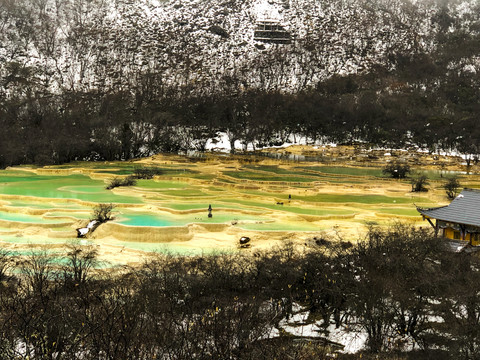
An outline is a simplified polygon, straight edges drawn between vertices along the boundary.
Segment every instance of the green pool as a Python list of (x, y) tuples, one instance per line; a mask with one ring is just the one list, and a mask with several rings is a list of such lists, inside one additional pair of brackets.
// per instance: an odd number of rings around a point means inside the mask
[[(157, 243), (133, 242), (128, 242), (118, 241), (118, 246), (140, 251), (151, 252), (155, 252), (161, 254), (168, 254), (186, 256), (196, 256), (204, 254), (224, 253), (229, 251), (220, 251), (214, 248), (194, 248), (186, 246), (179, 244)], [(236, 250), (233, 247), (231, 250), (232, 251)]]
[(64, 201), (46, 202), (33, 202), (25, 201), (9, 200), (10, 204), (7, 206), (11, 207), (20, 208), (43, 209), (62, 209), (83, 210), (91, 209), (90, 208), (73, 203), (63, 202)]
[(129, 212), (127, 211), (120, 214), (115, 221), (121, 224), (132, 226), (149, 226), (153, 227), (172, 226), (184, 226), (191, 223), (207, 223), (214, 224), (229, 223), (237, 221), (250, 221), (254, 222), (261, 221), (268, 221), (269, 219), (255, 215), (251, 215), (223, 212), (214, 212), (212, 218), (208, 218), (207, 212), (182, 215), (173, 215), (165, 213), (157, 213), (159, 214), (144, 212)]
[(100, 203), (141, 203), (142, 199), (138, 197), (118, 195), (111, 191), (105, 189), (105, 182), (98, 180), (94, 180), (87, 176), (79, 174), (62, 176), (58, 175), (53, 176), (49, 175), (37, 175), (27, 171), (23, 172), (6, 170), (0, 171), (0, 194), (24, 196), (44, 198), (67, 199), (75, 199), (85, 201)]
[(40, 224), (43, 223), (51, 224), (60, 223), (64, 223), (67, 221), (64, 219), (46, 218), (39, 215), (32, 215), (20, 213), (15, 213), (0, 211), (0, 220), (28, 223)]
[(88, 220), (92, 218), (92, 212), (79, 212), (81, 211), (75, 212), (65, 212), (51, 211), (53, 212), (48, 212), (43, 216), (46, 218), (56, 217), (69, 218), (73, 218), (83, 220)]

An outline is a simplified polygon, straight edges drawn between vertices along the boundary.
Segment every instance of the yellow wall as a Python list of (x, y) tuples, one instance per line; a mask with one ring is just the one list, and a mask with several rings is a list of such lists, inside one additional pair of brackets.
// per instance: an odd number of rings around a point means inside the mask
[(473, 234), (473, 236), (471, 238), (471, 244), (475, 246), (479, 246), (480, 244), (480, 234), (476, 233), (478, 234)]
[[(445, 228), (444, 231), (444, 237), (454, 240), (462, 240), (461, 238), (461, 234), (459, 230), (455, 230), (451, 228)], [(470, 242), (471, 242), (472, 245), (476, 246), (480, 245), (480, 238), (479, 234), (473, 234), (467, 233), (464, 240)], [(456, 231), (459, 235), (460, 233), (460, 239), (459, 237), (455, 238), (455, 233)]]
[(449, 239), (455, 239), (454, 233), (458, 230), (455, 230), (451, 228), (445, 228), (444, 231), (444, 237), (448, 238)]

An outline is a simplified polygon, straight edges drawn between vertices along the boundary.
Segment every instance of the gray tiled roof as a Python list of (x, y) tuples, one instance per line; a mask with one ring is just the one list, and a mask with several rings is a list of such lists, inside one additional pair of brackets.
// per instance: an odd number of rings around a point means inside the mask
[(448, 222), (470, 225), (480, 227), (480, 191), (472, 189), (465, 189), (447, 206), (428, 209), (416, 208), (421, 214), (436, 219)]

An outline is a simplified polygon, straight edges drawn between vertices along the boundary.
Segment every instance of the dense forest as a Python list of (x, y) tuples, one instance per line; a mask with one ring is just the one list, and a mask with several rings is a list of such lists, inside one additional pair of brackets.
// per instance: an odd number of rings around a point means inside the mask
[(48, 164), (80, 160), (107, 160), (128, 159), (160, 152), (204, 151), (207, 140), (224, 133), (233, 144), (236, 140), (256, 148), (284, 143), (291, 135), (307, 137), (311, 142), (359, 143), (377, 147), (419, 147), (430, 150), (456, 150), (462, 153), (478, 154), (480, 134), (476, 122), (480, 104), (479, 52), (480, 44), (480, 9), (477, 1), (434, 0), (414, 2), (407, 0), (379, 1), (294, 0), (275, 3), (293, 37), (288, 45), (254, 41), (255, 18), (253, 1), (199, 1), (55, 0), (0, 0), (0, 167), (25, 163)]
[[(267, 252), (258, 252), (253, 256), (241, 252), (188, 258), (156, 255), (137, 268), (106, 268), (98, 262), (95, 248), (69, 244), (62, 255), (53, 252), (33, 253), (17, 261), (3, 250), (0, 255), (0, 359), (271, 359), (436, 359), (478, 359), (480, 322), (480, 261), (475, 255), (453, 253), (444, 248), (444, 244), (424, 230), (414, 230), (401, 224), (386, 230), (371, 228), (366, 238), (354, 244), (320, 239), (302, 250), (289, 245)], [(342, 327), (352, 334), (366, 334), (365, 348), (355, 355), (336, 353), (343, 346), (327, 341), (328, 333)], [(312, 337), (293, 336), (281, 330), (285, 321), (299, 312), (307, 314), (304, 322), (318, 324), (318, 333)]]

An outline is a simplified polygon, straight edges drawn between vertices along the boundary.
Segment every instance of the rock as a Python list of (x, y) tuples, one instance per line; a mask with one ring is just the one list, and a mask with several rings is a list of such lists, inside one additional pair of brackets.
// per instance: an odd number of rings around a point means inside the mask
[(229, 38), (229, 35), (227, 31), (223, 28), (217, 25), (212, 25), (208, 30), (212, 33), (216, 35), (220, 36), (224, 38)]
[(250, 247), (250, 243), (251, 239), (248, 237), (244, 237), (246, 236), (242, 237), (241, 237), (239, 241), (241, 249), (242, 248), (246, 248)]

